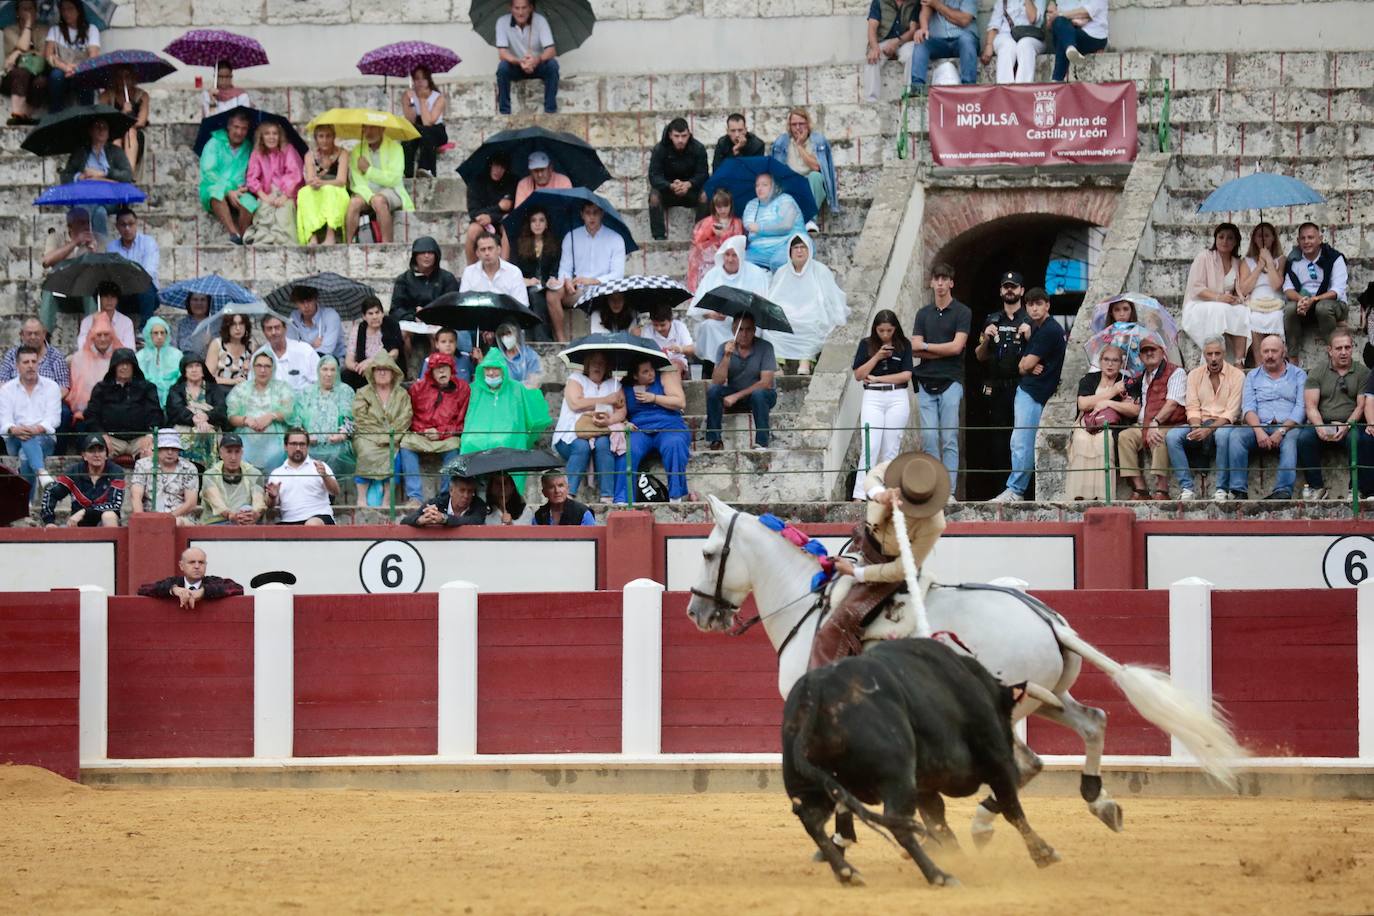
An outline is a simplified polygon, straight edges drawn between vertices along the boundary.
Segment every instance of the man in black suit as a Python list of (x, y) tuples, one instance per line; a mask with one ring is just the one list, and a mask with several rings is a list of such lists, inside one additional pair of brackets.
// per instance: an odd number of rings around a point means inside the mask
[(400, 520), (400, 524), (416, 527), (457, 527), (465, 525), (484, 525), (489, 511), (486, 504), (476, 496), (477, 485), (475, 479), (454, 475), (451, 479), (447, 494), (442, 492)]
[(230, 579), (206, 575), (207, 556), (202, 549), (191, 547), (182, 552), (179, 562), (180, 575), (171, 577), (141, 586), (138, 593), (143, 596), (177, 598), (182, 609), (194, 610), (199, 600), (210, 600), (243, 595), (244, 591), (240, 584)]

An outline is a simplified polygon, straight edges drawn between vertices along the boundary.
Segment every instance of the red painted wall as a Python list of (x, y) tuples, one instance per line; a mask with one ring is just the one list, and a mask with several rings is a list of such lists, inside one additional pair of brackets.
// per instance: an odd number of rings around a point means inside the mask
[[(665, 593), (663, 615), (663, 663), (662, 750), (666, 753), (707, 752), (777, 752), (783, 703), (778, 691), (777, 657), (762, 627), (757, 627), (734, 639), (719, 633), (701, 633), (685, 614), (690, 595), (684, 592)], [(742, 611), (750, 617), (756, 612), (752, 597)]]
[(621, 596), (618, 591), (574, 594), (489, 594), (480, 596), (478, 627), (478, 753), (618, 752), (620, 748), (621, 712)]
[(426, 594), (380, 597), (367, 600), (352, 596), (297, 596), (295, 600), (294, 643), (295, 684), (294, 753), (298, 756), (432, 754), (437, 752), (437, 595)]
[(1217, 591), (1213, 593), (1213, 693), (1230, 714), (1242, 743), (1256, 755), (1352, 756), (1358, 755), (1356, 591), (1277, 590), (1263, 592)]
[[(1151, 665), (1167, 671), (1169, 659), (1167, 591), (1062, 591), (1033, 593), (1063, 615), (1083, 638), (1119, 662)], [(1108, 715), (1105, 752), (1111, 754), (1169, 754), (1170, 738), (1147, 722), (1130, 706), (1108, 676), (1084, 662), (1082, 673), (1070, 693), (1082, 703), (1104, 709)], [(1056, 724), (1032, 716), (1028, 726), (1029, 743), (1040, 754), (1083, 754), (1083, 743), (1076, 733)]]
[(79, 771), (79, 593), (73, 590), (42, 593), (0, 593), (0, 762), (41, 766), (75, 780)]
[(174, 600), (132, 597), (112, 597), (109, 601), (109, 671), (108, 756), (115, 758), (252, 756), (253, 750), (253, 600), (245, 597), (200, 603), (194, 611), (182, 611)]

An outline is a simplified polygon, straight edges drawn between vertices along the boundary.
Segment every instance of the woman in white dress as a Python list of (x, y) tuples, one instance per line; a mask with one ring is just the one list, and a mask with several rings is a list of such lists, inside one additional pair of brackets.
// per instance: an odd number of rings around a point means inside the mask
[(1234, 363), (1243, 366), (1250, 335), (1249, 316), (1250, 310), (1244, 298), (1237, 290), (1241, 260), (1239, 256), (1240, 231), (1233, 223), (1221, 223), (1214, 230), (1212, 247), (1199, 254), (1191, 265), (1185, 293), (1181, 324), (1182, 330), (1200, 347), (1207, 339), (1224, 335)]
[[(747, 241), (744, 236), (732, 236), (721, 243), (714, 256), (714, 267), (701, 278), (687, 316), (697, 320), (694, 333), (696, 355), (705, 363), (713, 363), (723, 344), (733, 336), (732, 321), (723, 314), (700, 307), (699, 303), (705, 294), (719, 287), (737, 288), (767, 297), (770, 277), (767, 270), (747, 260), (745, 254)], [(704, 366), (704, 374), (709, 377), (709, 370)]]
[(767, 297), (781, 307), (793, 329), (792, 333), (769, 331), (765, 336), (773, 345), (776, 358), (799, 361), (798, 374), (809, 375), (812, 363), (832, 331), (846, 321), (848, 308), (845, 293), (837, 284), (829, 268), (814, 258), (810, 237), (805, 233), (795, 233), (788, 242), (788, 261), (774, 273)]
[(1237, 291), (1244, 299), (1249, 309), (1248, 321), (1252, 340), (1253, 352), (1258, 353), (1260, 342), (1266, 335), (1284, 336), (1282, 283), (1285, 258), (1274, 225), (1268, 222), (1259, 222), (1252, 231), (1247, 254), (1240, 264)]

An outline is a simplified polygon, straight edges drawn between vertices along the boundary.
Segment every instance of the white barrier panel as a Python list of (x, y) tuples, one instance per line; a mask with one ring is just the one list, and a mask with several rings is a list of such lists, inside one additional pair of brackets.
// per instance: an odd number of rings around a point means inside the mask
[(622, 594), (622, 753), (655, 755), (661, 752), (662, 690), (662, 598), (665, 586), (648, 579), (638, 579), (626, 584)]
[(254, 756), (261, 758), (288, 758), (293, 756), (294, 738), (294, 597), (288, 586), (274, 583), (259, 587), (254, 598)]
[(476, 585), (463, 581), (452, 581), (441, 586), (438, 595), (438, 631), (437, 752), (440, 757), (469, 756), (477, 754), (478, 630), (478, 590)]
[(1374, 537), (1362, 535), (1340, 535), (1224, 534), (1201, 532), (1197, 534), (1147, 534), (1145, 540), (1146, 588), (1161, 589), (1182, 578), (1205, 575), (1215, 588), (1229, 590), (1324, 588), (1353, 588), (1374, 573)]
[(78, 719), (79, 747), (78, 758), (80, 762), (103, 760), (107, 758), (108, 744), (108, 597), (106, 591), (98, 586), (88, 585), (79, 587), (79, 684)]
[(286, 569), (298, 577), (294, 589), (299, 594), (339, 594), (436, 592), (457, 571), (484, 591), (504, 592), (595, 591), (596, 585), (598, 541), (586, 538), (510, 540), (506, 539), (404, 539), (407, 528), (397, 528), (396, 539), (350, 539), (190, 540), (189, 545), (207, 550), (214, 573), (246, 583), (261, 572)]
[(38, 591), (71, 588), (75, 570), (80, 572), (79, 581), (102, 588), (107, 594), (114, 594), (116, 587), (116, 544), (111, 541), (41, 541), (42, 532), (35, 532), (33, 542), (6, 541), (0, 549), (0, 591)]
[(1360, 758), (1374, 761), (1374, 578), (1366, 578), (1358, 587), (1357, 597), (1358, 749)]
[[(1213, 701), (1212, 680), (1212, 630), (1211, 603), (1212, 583), (1196, 577), (1179, 580), (1171, 585), (1169, 591), (1169, 667), (1171, 680), (1204, 709), (1210, 709)], [(1186, 758), (1192, 757), (1177, 738), (1171, 737), (1171, 757)]]

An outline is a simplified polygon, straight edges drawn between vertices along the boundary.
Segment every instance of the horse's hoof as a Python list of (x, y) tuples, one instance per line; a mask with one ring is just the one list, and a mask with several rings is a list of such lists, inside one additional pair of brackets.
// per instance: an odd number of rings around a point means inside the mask
[(1094, 815), (1114, 832), (1122, 832), (1124, 828), (1124, 814), (1121, 808), (1113, 799), (1100, 800), (1090, 805), (1090, 809)]
[(957, 888), (962, 886), (958, 879), (948, 873), (939, 872), (928, 882), (934, 887), (940, 887)]
[(865, 883), (859, 871), (850, 865), (845, 865), (836, 872), (837, 879), (844, 885), (855, 887), (863, 887)]
[(1036, 865), (1040, 868), (1046, 868), (1053, 864), (1060, 862), (1062, 858), (1057, 852), (1050, 848), (1046, 848), (1033, 856)]
[(971, 837), (974, 843), (976, 849), (980, 850), (986, 847), (991, 841), (993, 837), (993, 831), (989, 829), (987, 830), (976, 830), (971, 833)]

